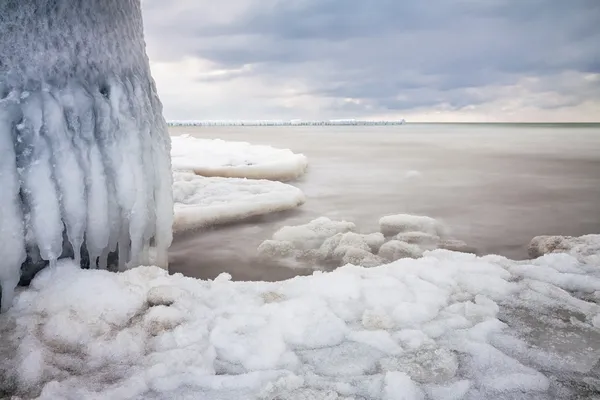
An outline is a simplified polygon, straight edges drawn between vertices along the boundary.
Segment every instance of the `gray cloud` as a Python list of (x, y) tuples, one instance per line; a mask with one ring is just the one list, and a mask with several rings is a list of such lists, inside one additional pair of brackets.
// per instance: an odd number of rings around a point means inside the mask
[(556, 92), (566, 97), (565, 105), (600, 98), (600, 89), (595, 82), (585, 89), (578, 82), (554, 84), (552, 77), (569, 72), (600, 73), (600, 0), (555, 1), (539, 0), (453, 0), (371, 0), (220, 0), (218, 9), (210, 0), (195, 1), (187, 0), (172, 1), (168, 6), (161, 0), (144, 0), (146, 34), (152, 60), (175, 61), (189, 55), (207, 60), (224, 69), (237, 70), (249, 64), (253, 67), (243, 72), (203, 79), (216, 80), (236, 79), (242, 74), (276, 84), (292, 80), (301, 80), (307, 88), (307, 94), (338, 100), (349, 98), (360, 100), (360, 104), (340, 102), (340, 109), (361, 113), (361, 103), (370, 110), (403, 110), (445, 104), (455, 108), (491, 101), (494, 97), (470, 89), (494, 85), (512, 85), (527, 77), (540, 77), (542, 82), (535, 90)]

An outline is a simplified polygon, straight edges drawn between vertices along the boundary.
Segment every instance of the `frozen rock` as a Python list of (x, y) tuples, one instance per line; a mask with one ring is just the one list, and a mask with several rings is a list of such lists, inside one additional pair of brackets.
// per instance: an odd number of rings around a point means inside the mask
[(415, 244), (421, 247), (434, 248), (440, 243), (440, 237), (436, 235), (433, 235), (423, 232), (414, 231), (416, 232), (406, 232), (398, 233), (393, 239), (411, 244)]
[(430, 235), (442, 237), (446, 234), (446, 229), (442, 223), (430, 217), (405, 214), (384, 216), (379, 220), (380, 230), (385, 236), (393, 236), (399, 233), (410, 232), (422, 232)]
[(273, 240), (292, 242), (296, 248), (303, 249), (318, 249), (326, 239), (337, 234), (354, 231), (356, 228), (355, 224), (347, 221), (333, 221), (326, 217), (320, 217), (304, 225), (292, 226), (285, 226), (273, 234)]
[(402, 258), (417, 258), (422, 256), (423, 250), (419, 246), (396, 240), (392, 240), (381, 246), (378, 255), (381, 257), (389, 261), (393, 261), (398, 260)]
[(593, 235), (585, 235), (580, 237), (562, 236), (537, 236), (530, 242), (528, 250), (530, 257), (537, 258), (549, 253), (567, 253), (575, 257), (582, 262), (591, 264), (592, 263), (600, 264), (600, 235), (595, 234)]
[(438, 244), (438, 248), (458, 252), (469, 253), (476, 254), (476, 249), (468, 245), (463, 241), (455, 239), (443, 239)]

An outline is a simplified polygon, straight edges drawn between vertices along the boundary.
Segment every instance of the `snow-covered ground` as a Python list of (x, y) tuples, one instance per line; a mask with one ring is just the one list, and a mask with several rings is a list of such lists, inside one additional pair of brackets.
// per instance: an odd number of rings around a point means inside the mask
[(276, 180), (285, 181), (297, 178), (305, 173), (308, 163), (305, 155), (293, 153), (290, 149), (278, 149), (270, 146), (254, 145), (244, 142), (234, 142), (217, 139), (199, 139), (186, 135), (172, 136), (172, 146), (171, 153), (173, 170), (190, 170), (200, 175), (209, 177), (213, 176)]
[(276, 181), (232, 178), (210, 177), (203, 177), (190, 172), (174, 171), (173, 195), (174, 201), (174, 224), (173, 229), (175, 233), (187, 230), (236, 221), (254, 216), (291, 209), (304, 203), (305, 197), (301, 190), (293, 186)]
[(600, 381), (600, 266), (583, 264), (569, 254), (549, 254), (532, 261), (516, 262), (497, 256), (484, 257), (435, 249), (419, 259), (403, 259), (373, 269), (347, 265), (332, 272), (278, 282), (232, 282), (226, 273), (209, 282), (169, 274), (157, 267), (141, 267), (122, 273), (83, 270), (67, 261), (41, 272), (27, 289), (17, 295), (14, 307), (0, 319), (2, 355), (0, 374), (7, 393), (51, 399), (395, 399), (571, 399), (575, 394), (592, 396)]

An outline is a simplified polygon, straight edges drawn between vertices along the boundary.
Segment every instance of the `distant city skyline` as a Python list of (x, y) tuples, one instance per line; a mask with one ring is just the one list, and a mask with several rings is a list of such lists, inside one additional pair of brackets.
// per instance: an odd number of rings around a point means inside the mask
[(206, 0), (175, 0), (167, 5), (162, 0), (142, 0), (146, 39), (152, 69), (167, 120), (327, 120), (331, 119), (398, 120), (404, 118), (410, 122), (600, 122), (600, 2), (593, 0), (561, 2), (502, 0), (487, 1), (465, 0), (433, 0), (428, 2), (380, 0), (366, 2), (355, 0), (222, 0), (217, 3)]

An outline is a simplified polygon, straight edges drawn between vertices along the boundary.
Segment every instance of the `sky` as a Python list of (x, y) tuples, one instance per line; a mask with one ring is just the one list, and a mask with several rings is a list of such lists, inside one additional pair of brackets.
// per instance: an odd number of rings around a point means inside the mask
[(600, 0), (231, 0), (142, 0), (148, 57), (167, 120), (222, 120), (291, 119), (320, 120), (345, 118), (394, 120), (404, 118), (410, 122), (600, 122)]

